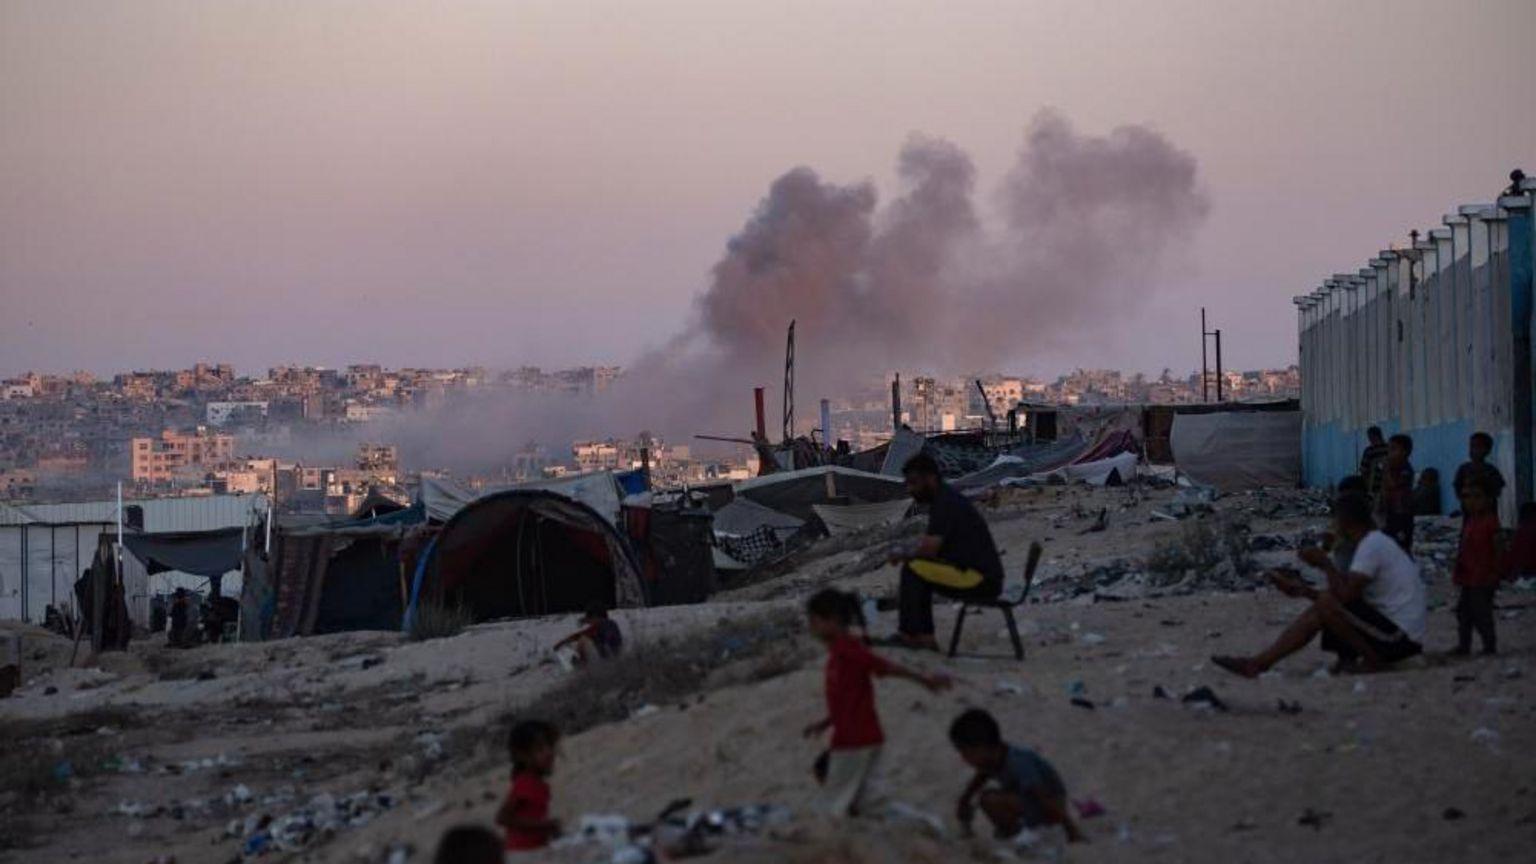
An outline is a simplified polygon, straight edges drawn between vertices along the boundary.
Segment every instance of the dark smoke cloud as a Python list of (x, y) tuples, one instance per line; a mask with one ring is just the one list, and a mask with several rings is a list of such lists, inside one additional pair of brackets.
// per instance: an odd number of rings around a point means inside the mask
[(897, 368), (953, 374), (1000, 369), (1054, 349), (1071, 348), (1091, 363), (1094, 341), (1126, 324), (1147, 301), (1158, 270), (1179, 257), (1209, 210), (1193, 158), (1147, 127), (1123, 126), (1104, 136), (1081, 135), (1059, 114), (1044, 111), (1032, 120), (1015, 163), (980, 213), (974, 164), (956, 144), (915, 134), (898, 154), (898, 195), (882, 207), (872, 183), (836, 184), (801, 166), (779, 176), (713, 268), (690, 323), (666, 345), (641, 357), (612, 391), (587, 401), (475, 396), (442, 410), (395, 419), (373, 437), (400, 441), (407, 463), (486, 471), (505, 465), (519, 445), (536, 440), (559, 452), (574, 437), (629, 436), (648, 429), (680, 442), (699, 432), (744, 435), (751, 424), (750, 387), (769, 386), (777, 412), (787, 323), (797, 320), (797, 391), (806, 419), (819, 396), (839, 394)]
[(1147, 127), (1123, 126), (1102, 137), (1079, 134), (1061, 115), (1044, 111), (1032, 120), (1016, 162), (995, 192), (993, 219), (978, 214), (975, 167), (965, 151), (945, 140), (914, 135), (900, 151), (898, 196), (881, 209), (871, 183), (841, 185), (825, 181), (809, 168), (798, 167), (778, 178), (713, 269), (692, 325), (669, 345), (641, 359), (626, 376), (627, 408), (648, 416), (647, 425), (682, 433), (711, 427), (737, 429), (748, 419), (748, 387), (779, 383), (787, 322), (797, 320), (797, 389), (807, 406), (817, 397), (898, 368), (958, 373), (1001, 368), (1045, 349), (1089, 343), (1130, 319), (1146, 301), (1159, 268), (1179, 256), (1209, 211), (1193, 158)]

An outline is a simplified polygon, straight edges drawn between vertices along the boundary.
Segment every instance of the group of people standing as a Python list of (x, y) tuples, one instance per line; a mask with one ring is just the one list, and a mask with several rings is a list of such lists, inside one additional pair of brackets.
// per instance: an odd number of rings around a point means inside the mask
[[(1310, 605), (1266, 648), (1253, 656), (1213, 656), (1213, 663), (1243, 677), (1255, 677), (1318, 637), (1323, 650), (1337, 655), (1336, 671), (1372, 671), (1423, 653), (1427, 614), (1425, 587), (1413, 552), (1415, 477), (1411, 461), (1414, 441), (1407, 435), (1384, 436), (1379, 427), (1370, 428), (1358, 475), (1341, 480), (1333, 507), (1333, 529), (1321, 547), (1301, 549), (1299, 559), (1324, 573), (1326, 584), (1314, 587), (1293, 568), (1280, 568), (1267, 574), (1272, 584), (1287, 595), (1308, 600)], [(1489, 460), (1495, 442), (1486, 432), (1470, 435), (1467, 460), (1456, 471), (1454, 486), (1462, 522), (1452, 579), (1457, 588), (1458, 640), (1451, 654), (1469, 655), (1475, 632), (1486, 655), (1497, 652), (1494, 597), (1502, 581), (1536, 573), (1536, 505), (1525, 503), (1512, 536), (1501, 526), (1497, 503), (1505, 487), (1504, 477)]]

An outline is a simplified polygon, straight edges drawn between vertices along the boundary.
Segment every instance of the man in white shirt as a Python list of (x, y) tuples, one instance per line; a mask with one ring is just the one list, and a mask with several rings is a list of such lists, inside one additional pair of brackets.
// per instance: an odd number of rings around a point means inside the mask
[(1361, 494), (1346, 494), (1334, 503), (1335, 531), (1356, 548), (1347, 572), (1342, 572), (1322, 548), (1302, 549), (1298, 557), (1327, 574), (1327, 588), (1315, 589), (1296, 576), (1278, 572), (1271, 575), (1273, 585), (1288, 596), (1310, 598), (1311, 604), (1265, 651), (1249, 657), (1213, 656), (1211, 662), (1236, 674), (1252, 679), (1307, 645), (1319, 633), (1321, 648), (1338, 656), (1335, 672), (1352, 669), (1369, 672), (1421, 653), (1426, 619), (1425, 591), (1416, 563), (1390, 538), (1375, 528), (1369, 500)]

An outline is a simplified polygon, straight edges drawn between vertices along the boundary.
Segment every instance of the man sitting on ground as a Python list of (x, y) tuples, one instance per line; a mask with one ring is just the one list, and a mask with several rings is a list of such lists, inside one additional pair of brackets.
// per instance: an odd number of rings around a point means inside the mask
[(1368, 499), (1359, 495), (1341, 496), (1334, 504), (1335, 529), (1342, 539), (1356, 546), (1348, 571), (1341, 570), (1322, 548), (1305, 548), (1298, 554), (1304, 562), (1325, 572), (1328, 586), (1318, 590), (1291, 574), (1276, 572), (1270, 578), (1276, 587), (1289, 596), (1311, 599), (1311, 605), (1264, 651), (1252, 657), (1213, 656), (1212, 662), (1243, 677), (1255, 677), (1304, 647), (1320, 633), (1322, 649), (1338, 656), (1335, 672), (1356, 668), (1371, 672), (1421, 653), (1425, 629), (1426, 611), (1424, 587), (1416, 564), (1393, 540), (1375, 528)]
[(910, 647), (937, 650), (931, 601), (934, 592), (960, 600), (991, 600), (1000, 594), (1004, 576), (1000, 559), (986, 521), (965, 497), (942, 481), (936, 461), (926, 453), (920, 453), (905, 462), (903, 473), (909, 493), (916, 502), (929, 506), (929, 521), (925, 533), (910, 549), (892, 556), (892, 563), (902, 563), (899, 592), (899, 623), (896, 641)]

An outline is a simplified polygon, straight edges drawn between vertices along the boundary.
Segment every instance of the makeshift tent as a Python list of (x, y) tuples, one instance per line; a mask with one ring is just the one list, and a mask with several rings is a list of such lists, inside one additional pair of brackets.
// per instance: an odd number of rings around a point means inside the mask
[(416, 569), (406, 621), (410, 622), (420, 602), (466, 605), (476, 620), (580, 611), (595, 601), (620, 608), (644, 605), (640, 568), (628, 544), (604, 515), (581, 501), (545, 490), (513, 489), (487, 495), (463, 507), (445, 524)]
[(1180, 471), (1198, 484), (1212, 486), (1222, 491), (1234, 491), (1269, 486), (1297, 486), (1301, 483), (1302, 413), (1298, 411), (1231, 411), (1205, 414), (1180, 414), (1175, 417), (1170, 438), (1175, 463)]
[(714, 531), (716, 542), (731, 557), (725, 569), (733, 569), (730, 565), (735, 564), (743, 567), (776, 557), (784, 550), (786, 544), (804, 528), (806, 520), (772, 509), (747, 498), (737, 498), (719, 509), (714, 515)]
[(1087, 442), (1079, 435), (1075, 434), (1065, 439), (1016, 447), (997, 457), (991, 465), (949, 481), (952, 486), (963, 491), (980, 489), (999, 484), (1006, 479), (1024, 477), (1036, 473), (1052, 470), (1075, 461), (1087, 447)]
[(246, 528), (235, 527), (206, 531), (145, 534), (141, 533), (124, 533), (123, 543), (127, 550), (140, 560), (150, 575), (168, 571), (178, 571), (208, 577), (222, 577), (225, 573), (240, 569)]
[(738, 498), (718, 510), (713, 516), (713, 529), (716, 534), (724, 535), (745, 536), (756, 533), (764, 528), (770, 529), (781, 541), (798, 532), (805, 525), (805, 520), (775, 510), (746, 498)]
[(880, 503), (853, 505), (813, 505), (813, 510), (831, 536), (836, 536), (897, 522), (906, 516), (912, 506), (911, 499), (903, 498)]
[(1090, 462), (1075, 463), (1047, 472), (1033, 474), (1026, 477), (1003, 480), (1000, 485), (1009, 486), (1037, 485), (1051, 482), (1074, 483), (1080, 482), (1098, 486), (1123, 484), (1136, 477), (1138, 457), (1135, 453), (1127, 452), (1109, 458)]
[(425, 510), (419, 504), (373, 518), (331, 523), (297, 521), (274, 526), (270, 555), (248, 554), (241, 600), (241, 633), (243, 639), (279, 638), (358, 630), (393, 630), (399, 628), (404, 612), (404, 583), (400, 549), (406, 537), (425, 521)]
[(736, 499), (744, 498), (774, 510), (803, 519), (809, 519), (814, 515), (812, 505), (820, 503), (842, 504), (875, 503), (893, 500), (907, 495), (904, 483), (898, 478), (872, 474), (838, 466), (820, 466), (796, 471), (772, 474), (741, 482), (734, 487)]
[(643, 551), (648, 605), (657, 606), (703, 602), (715, 591), (716, 581), (713, 551), (712, 516), (704, 506), (687, 506), (680, 500), (651, 507)]

